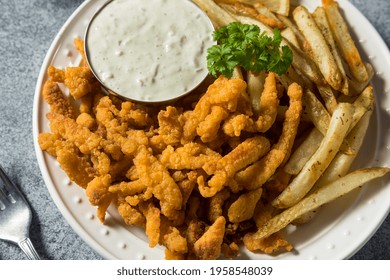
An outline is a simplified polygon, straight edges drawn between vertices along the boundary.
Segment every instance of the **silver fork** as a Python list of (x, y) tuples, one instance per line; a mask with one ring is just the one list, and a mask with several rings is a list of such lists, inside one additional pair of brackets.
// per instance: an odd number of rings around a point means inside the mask
[(1, 166), (0, 167), (0, 239), (12, 242), (19, 246), (30, 260), (39, 260), (40, 258), (35, 249), (29, 237), (29, 231), (32, 219), (32, 215), (30, 207), (23, 195), (15, 185), (11, 181)]

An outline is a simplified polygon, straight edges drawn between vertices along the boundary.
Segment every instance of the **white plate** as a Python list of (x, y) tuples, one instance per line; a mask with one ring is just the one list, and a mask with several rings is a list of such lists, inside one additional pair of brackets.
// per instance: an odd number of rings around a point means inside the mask
[[(82, 38), (89, 19), (106, 0), (90, 0), (83, 3), (68, 20), (57, 35), (48, 52), (42, 66), (36, 88), (33, 111), (33, 131), (36, 154), (44, 180), (55, 203), (63, 215), (76, 232), (93, 248), (105, 258), (110, 259), (164, 259), (163, 247), (150, 249), (146, 238), (141, 229), (126, 227), (118, 216), (114, 209), (110, 209), (106, 225), (102, 225), (95, 216), (95, 207), (90, 206), (83, 189), (71, 182), (52, 157), (42, 152), (37, 142), (38, 133), (49, 131), (48, 123), (45, 116), (48, 109), (40, 94), (44, 82), (47, 78), (46, 71), (49, 65), (63, 68), (69, 65), (77, 65), (81, 59), (73, 45), (73, 38), (78, 37)], [(297, 228), (289, 227), (286, 233), (288, 240), (296, 247), (296, 252), (282, 254), (275, 257), (243, 251), (239, 257), (245, 259), (343, 259), (348, 258), (364, 245), (381, 224), (388, 214), (390, 203), (390, 188), (388, 179), (383, 179), (350, 194), (324, 207), (311, 223)], [(373, 65), (376, 72), (373, 82), (377, 100), (375, 114), (362, 150), (356, 161), (355, 167), (372, 166), (390, 166), (389, 124), (386, 120), (390, 111), (390, 81), (384, 78), (390, 76), (390, 53), (380, 36), (364, 16), (348, 1), (338, 0), (343, 10), (365, 59)], [(320, 5), (320, 1), (301, 0), (301, 3), (312, 9)]]

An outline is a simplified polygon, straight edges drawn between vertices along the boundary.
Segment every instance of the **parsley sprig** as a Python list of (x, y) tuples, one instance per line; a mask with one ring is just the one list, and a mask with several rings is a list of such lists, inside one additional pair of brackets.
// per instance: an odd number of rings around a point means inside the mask
[(249, 71), (260, 72), (264, 70), (276, 73), (280, 75), (284, 74), (288, 69), (292, 62), (293, 57), (291, 49), (287, 46), (280, 47), (282, 40), (281, 32), (274, 28), (273, 37), (266, 36), (265, 32), (260, 33), (260, 28), (255, 25), (244, 24), (237, 22), (233, 22), (226, 26), (220, 28), (213, 33), (214, 40), (218, 41), (218, 45), (215, 45), (208, 49), (207, 60), (208, 69), (210, 74), (215, 77), (219, 74), (229, 78), (232, 76), (233, 71), (236, 66), (240, 66)]

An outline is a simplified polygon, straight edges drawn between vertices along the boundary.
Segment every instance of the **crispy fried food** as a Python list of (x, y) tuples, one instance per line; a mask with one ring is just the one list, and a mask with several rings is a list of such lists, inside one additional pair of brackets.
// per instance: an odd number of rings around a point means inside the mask
[(102, 90), (100, 85), (88, 67), (67, 67), (65, 71), (65, 75), (64, 82), (74, 99), (79, 99), (87, 94)]
[(255, 210), (256, 205), (260, 198), (262, 194), (262, 188), (259, 188), (240, 195), (238, 199), (232, 203), (228, 210), (228, 217), (230, 222), (234, 223), (238, 223), (252, 218)]
[(111, 183), (111, 176), (107, 174), (102, 176), (96, 177), (91, 181), (88, 184), (86, 188), (86, 195), (89, 199), (91, 205), (98, 206), (98, 210), (97, 215), (100, 221), (103, 223), (105, 219), (105, 215), (106, 211), (113, 199), (113, 194), (108, 191), (109, 187)]
[(178, 170), (187, 169), (193, 170), (202, 168), (204, 165), (212, 163), (217, 161), (222, 157), (220, 154), (209, 148), (205, 145), (200, 143), (191, 142), (180, 147), (175, 150), (172, 146), (168, 146), (161, 154), (158, 158), (160, 162), (170, 169), (174, 169)]
[(210, 259), (215, 259), (219, 257), (224, 235), (226, 221), (224, 217), (220, 216), (206, 231), (194, 244), (194, 250), (195, 256), (199, 259), (205, 260)]
[(134, 159), (134, 164), (138, 171), (142, 175), (139, 180), (149, 188), (155, 197), (159, 200), (162, 214), (169, 218), (175, 219), (177, 212), (181, 209), (182, 201), (182, 196), (179, 188), (175, 181), (172, 178), (167, 170), (151, 153), (145, 146), (140, 146)]
[(208, 187), (204, 183), (204, 177), (202, 176), (198, 177), (199, 191), (203, 197), (208, 197), (214, 196), (218, 191), (220, 191), (228, 180), (233, 177), (236, 172), (244, 168), (258, 159), (262, 156), (269, 150), (270, 144), (267, 138), (261, 136), (257, 136), (252, 138), (247, 139), (239, 145), (228, 154), (215, 163), (207, 164), (203, 167), (208, 174), (215, 174), (208, 182)]
[[(150, 247), (165, 246), (165, 259), (216, 259), (220, 257), (235, 258), (242, 244), (250, 251), (271, 254), (292, 250), (292, 244), (280, 234), (279, 230), (298, 219), (307, 221), (319, 206), (351, 190), (361, 183), (386, 174), (388, 169), (376, 169), (362, 170), (346, 175), (362, 144), (374, 106), (373, 88), (368, 85), (374, 71), (370, 64), (364, 63), (369, 79), (360, 80), (343, 67), (344, 54), (338, 55), (339, 41), (327, 17), (332, 0), (326, 0), (323, 8), (312, 15), (317, 28), (300, 25), (301, 30), (288, 18), (289, 0), (266, 1), (252, 0), (195, 0), (207, 12), (217, 27), (235, 21), (258, 25), (266, 34), (273, 35), (272, 26), (283, 27), (281, 44), (291, 46), (294, 58), (292, 65), (286, 74), (245, 72), (237, 65), (231, 79), (221, 76), (217, 79), (210, 77), (192, 93), (168, 104), (148, 105), (122, 100), (115, 96), (105, 94), (86, 63), (82, 39), (75, 39), (74, 43), (81, 57), (80, 66), (61, 69), (51, 66), (41, 95), (50, 108), (48, 116), (50, 131), (38, 135), (38, 142), (42, 150), (55, 157), (70, 179), (84, 189), (91, 205), (96, 206), (98, 219), (103, 223), (108, 209), (118, 212), (126, 225), (144, 228)], [(333, 56), (341, 74), (340, 87), (337, 75), (333, 77), (326, 70), (335, 64), (317, 65), (322, 48), (330, 49), (326, 56)], [(340, 117), (337, 106), (354, 107)], [(339, 117), (338, 129), (334, 129), (331, 121)], [(318, 42), (308, 33), (313, 32), (322, 39)], [(338, 177), (346, 189), (335, 186)], [(318, 47), (315, 60), (311, 49)], [(292, 187), (295, 191), (292, 200), (290, 194)], [(336, 135), (326, 137), (336, 130)], [(320, 142), (327, 140), (324, 148)], [(281, 208), (294, 205), (285, 210)]]
[(265, 80), (264, 88), (260, 96), (259, 103), (259, 111), (257, 120), (253, 120), (251, 117), (246, 114), (241, 114), (233, 115), (223, 124), (223, 129), (226, 134), (230, 136), (241, 136), (241, 131), (256, 132), (265, 132), (269, 130), (274, 123), (277, 115), (279, 102), (278, 93), (276, 86), (276, 79), (274, 73), (269, 73)]
[[(204, 96), (203, 95), (186, 121), (183, 128), (183, 136), (182, 143), (184, 144), (192, 141), (197, 135), (197, 130), (201, 122), (205, 121), (207, 117), (212, 111), (212, 106), (219, 106), (230, 112), (236, 111), (238, 99), (243, 91), (246, 89), (246, 83), (240, 79), (236, 79), (230, 80), (222, 76), (220, 76), (208, 89)], [(211, 127), (210, 129), (214, 130), (215, 128)]]
[(248, 190), (252, 190), (261, 187), (275, 172), (278, 167), (288, 159), (294, 142), (300, 120), (302, 109), (302, 89), (298, 84), (294, 83), (288, 88), (288, 94), (290, 98), (290, 105), (285, 114), (285, 121), (284, 121), (282, 133), (277, 143), (273, 146), (268, 154), (245, 169), (237, 173), (234, 177), (234, 182), (230, 182), (233, 184), (237, 184)]
[(47, 104), (50, 106), (50, 112), (62, 115), (66, 117), (73, 118), (75, 113), (73, 108), (69, 100), (65, 98), (64, 94), (63, 93), (59, 87), (57, 83), (50, 79), (45, 82), (42, 93), (42, 95)]

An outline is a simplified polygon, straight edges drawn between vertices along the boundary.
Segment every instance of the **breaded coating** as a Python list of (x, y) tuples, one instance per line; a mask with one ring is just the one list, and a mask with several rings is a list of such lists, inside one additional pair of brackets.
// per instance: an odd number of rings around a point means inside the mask
[(92, 93), (102, 90), (100, 85), (88, 67), (67, 67), (65, 71), (65, 76), (64, 83), (69, 90), (70, 93), (75, 100), (77, 100), (86, 95)]
[(111, 185), (108, 190), (112, 193), (115, 193), (125, 197), (133, 195), (144, 192), (147, 188), (140, 180), (134, 180), (136, 181), (125, 182), (123, 181), (119, 183)]
[[(91, 181), (88, 184), (86, 188), (86, 194), (90, 201), (91, 205), (98, 206), (98, 210), (97, 215), (100, 221), (103, 223), (105, 218), (105, 214), (106, 210), (112, 201), (113, 199), (113, 194), (108, 191), (109, 187), (111, 184), (111, 176), (107, 174), (105, 175), (96, 177)], [(99, 208), (103, 207), (103, 209)]]
[(50, 79), (45, 82), (45, 83), (43, 87), (42, 95), (47, 104), (50, 106), (50, 112), (57, 114), (59, 114), (69, 118), (74, 118), (75, 113), (73, 108), (70, 102), (64, 95), (57, 83)]
[(158, 114), (158, 120), (159, 126), (157, 131), (157, 135), (153, 136), (150, 140), (150, 145), (155, 149), (160, 151), (164, 150), (168, 146), (176, 146), (180, 144), (181, 138), (183, 133), (183, 129), (181, 124), (179, 120), (180, 113), (175, 107), (169, 106), (165, 110), (161, 110)]
[(81, 113), (76, 119), (76, 123), (80, 125), (89, 129), (89, 130), (93, 130), (96, 126), (96, 121), (90, 114), (86, 113)]
[(153, 122), (149, 115), (147, 111), (140, 108), (140, 106), (137, 107), (133, 102), (128, 101), (121, 103), (121, 109), (119, 112), (118, 116), (121, 118), (122, 122), (127, 122), (130, 126), (138, 128), (143, 127), (145, 127), (149, 125)]
[(97, 174), (91, 163), (86, 156), (79, 154), (78, 150), (75, 146), (71, 145), (66, 145), (61, 149), (56, 152), (57, 160), (62, 168), (71, 180), (81, 187), (86, 188), (89, 183)]
[(208, 220), (213, 223), (214, 222), (215, 222), (217, 218), (223, 215), (223, 210), (224, 202), (230, 197), (231, 193), (227, 188), (224, 188), (209, 199), (209, 207), (207, 215)]
[(48, 133), (42, 133), (38, 135), (38, 142), (40, 146), (40, 147), (43, 151), (47, 151), (51, 156), (57, 157), (57, 150), (62, 149), (63, 149), (66, 144), (67, 144), (58, 134)]
[(170, 252), (178, 253), (180, 254), (184, 254), (188, 252), (187, 240), (181, 235), (179, 230), (175, 227), (170, 226), (168, 232), (164, 234), (163, 239), (163, 243), (167, 248)]
[(146, 221), (145, 217), (140, 211), (135, 208), (131, 206), (126, 202), (122, 202), (117, 205), (117, 208), (118, 212), (123, 219), (124, 221), (127, 225), (144, 226)]
[(257, 120), (253, 120), (248, 114), (234, 114), (228, 119), (226, 121), (223, 126), (223, 130), (227, 135), (232, 136), (240, 136), (242, 131), (255, 132), (266, 132), (271, 128), (275, 121), (277, 116), (279, 103), (278, 92), (276, 85), (276, 81), (275, 74), (271, 72), (268, 75), (265, 80), (264, 89), (260, 97), (259, 106), (259, 114)]
[(87, 66), (88, 64), (86, 59), (84, 46), (84, 42), (83, 40), (78, 38), (74, 38), (74, 44), (77, 50), (80, 54), (82, 58), (82, 60), (80, 64), (80, 66)]
[(149, 240), (149, 245), (151, 248), (155, 247), (158, 243), (160, 239), (160, 210), (157, 208), (151, 203), (150, 203), (146, 206), (142, 206), (142, 208), (140, 204), (140, 208), (144, 215), (146, 219), (146, 226), (145, 231), (147, 236)]
[(209, 115), (207, 115), (204, 121), (200, 122), (197, 128), (197, 133), (200, 137), (203, 143), (204, 142), (205, 143), (210, 142), (214, 140), (218, 137), (218, 133), (220, 126), (221, 122), (227, 118), (229, 114), (229, 113), (225, 108), (218, 106), (213, 106)]
[(208, 187), (204, 183), (204, 177), (202, 176), (198, 178), (199, 190), (202, 196), (206, 197), (210, 197), (214, 195), (223, 188), (226, 182), (236, 174), (236, 172), (246, 167), (257, 160), (269, 151), (270, 145), (269, 140), (262, 136), (255, 136), (244, 141), (229, 153), (214, 164), (207, 164), (203, 167), (208, 174), (215, 174), (208, 182)]
[(260, 240), (252, 238), (252, 234), (246, 234), (244, 237), (244, 241), (245, 247), (249, 250), (254, 252), (259, 251), (263, 252), (267, 254), (273, 254), (282, 249), (283, 249), (287, 251), (291, 251), (294, 247), (278, 233), (275, 233), (264, 239), (260, 239)]
[(251, 190), (261, 187), (275, 172), (278, 167), (288, 159), (296, 136), (302, 111), (302, 89), (298, 84), (294, 83), (288, 87), (288, 95), (290, 98), (290, 104), (288, 109), (285, 114), (285, 119), (283, 126), (282, 133), (277, 143), (275, 144), (267, 155), (244, 170), (237, 173), (234, 178), (235, 182), (246, 189)]
[(225, 109), (230, 112), (236, 111), (238, 99), (241, 94), (246, 88), (246, 84), (243, 80), (237, 79), (230, 80), (222, 76), (221, 76), (211, 85), (210, 85), (206, 93), (203, 95), (186, 121), (183, 128), (183, 136), (182, 143), (184, 144), (189, 142), (193, 140), (197, 135), (197, 129), (200, 123), (204, 121), (211, 112), (213, 106), (219, 106)]
[(198, 143), (192, 142), (180, 147), (175, 150), (172, 146), (168, 146), (161, 154), (158, 158), (160, 162), (170, 169), (174, 169), (178, 170), (187, 169), (193, 170), (202, 168), (206, 164), (211, 162), (215, 162), (221, 158), (221, 155), (209, 148), (205, 145)]
[(174, 218), (177, 211), (181, 209), (182, 203), (182, 197), (180, 189), (167, 170), (152, 154), (145, 146), (140, 146), (134, 160), (134, 164), (141, 175), (140, 178), (141, 182), (151, 189), (151, 191), (155, 197), (159, 200), (162, 214), (169, 218)]
[(47, 72), (48, 75), (52, 81), (59, 83), (64, 83), (65, 77), (65, 71), (61, 69), (59, 69), (53, 66), (49, 66)]
[(206, 231), (195, 243), (193, 249), (195, 255), (198, 259), (205, 260), (209, 260), (216, 259), (220, 256), (221, 248), (225, 232), (225, 227), (226, 221), (224, 217), (220, 216)]
[(76, 121), (70, 118), (63, 115), (50, 112), (46, 115), (50, 122), (50, 127), (53, 132), (58, 134), (65, 139), (66, 139), (78, 147), (82, 153), (87, 154), (91, 154), (95, 150), (101, 148), (102, 138), (96, 134), (92, 132), (87, 128), (80, 125), (76, 123)]
[(263, 192), (262, 188), (259, 188), (240, 195), (238, 199), (232, 203), (228, 210), (228, 217), (230, 222), (234, 223), (238, 223), (252, 218), (256, 207), (256, 205), (260, 198)]

